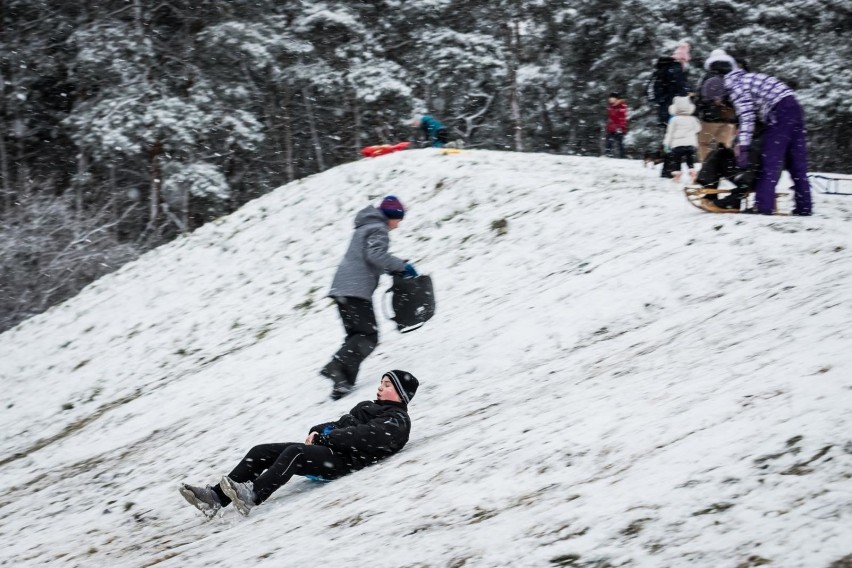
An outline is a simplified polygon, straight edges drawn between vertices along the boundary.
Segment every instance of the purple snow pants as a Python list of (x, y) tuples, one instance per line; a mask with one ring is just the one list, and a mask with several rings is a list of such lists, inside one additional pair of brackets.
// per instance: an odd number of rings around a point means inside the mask
[(773, 214), (775, 207), (775, 189), (779, 180), (782, 168), (788, 171), (794, 183), (795, 199), (794, 214), (809, 215), (812, 211), (812, 204), (810, 186), (807, 176), (808, 165), (807, 160), (806, 135), (803, 112), (799, 104), (794, 96), (788, 96), (779, 101), (769, 113), (764, 134), (762, 149), (762, 165), (755, 184), (756, 204), (758, 212), (762, 214)]

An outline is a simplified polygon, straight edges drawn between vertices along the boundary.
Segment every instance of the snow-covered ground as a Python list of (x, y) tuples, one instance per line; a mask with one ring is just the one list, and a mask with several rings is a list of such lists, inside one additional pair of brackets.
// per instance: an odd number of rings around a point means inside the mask
[[(710, 215), (692, 208), (676, 187), (639, 162), (474, 150), (448, 156), (428, 148), (352, 163), (280, 188), (190, 236), (156, 250), (90, 286), (73, 299), (0, 335), (0, 564), (7, 566), (343, 566), (408, 567), (587, 566), (828, 567), (852, 552), (852, 197), (815, 194), (814, 218)], [(208, 523), (176, 492), (179, 482), (215, 483), (256, 443), (303, 440), (310, 425), (339, 417), (359, 400), (372, 398), (382, 370), (409, 369), (422, 383), (410, 409), (414, 429), (407, 449), (380, 464), (325, 485), (297, 477), (244, 519), (231, 508)], [(382, 317), (381, 344), (364, 365), (356, 392), (335, 403), (318, 371), (343, 338), (336, 310), (324, 296), (350, 236), (354, 212), (390, 192), (400, 196), (410, 211), (392, 238), (392, 250), (434, 277), (438, 315), (417, 332), (402, 335)]]

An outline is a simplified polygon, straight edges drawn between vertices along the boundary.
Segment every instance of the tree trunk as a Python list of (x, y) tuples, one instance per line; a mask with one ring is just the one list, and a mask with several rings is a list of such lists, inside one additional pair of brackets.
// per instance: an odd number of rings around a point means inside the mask
[(119, 233), (118, 231), (119, 207), (120, 200), (117, 192), (116, 171), (115, 163), (110, 160), (109, 169), (109, 190), (111, 209), (111, 217), (109, 225), (114, 236), (117, 238)]
[(157, 226), (160, 207), (160, 199), (162, 182), (161, 178), (160, 163), (160, 157), (162, 153), (162, 144), (158, 139), (149, 149), (148, 155), (149, 161), (149, 176), (150, 180), (149, 191), (149, 219), (144, 231), (145, 236), (153, 234)]
[(522, 122), (520, 95), (519, 87), (517, 83), (517, 71), (519, 63), (520, 53), (519, 30), (518, 20), (515, 20), (511, 23), (506, 25), (505, 32), (505, 39), (507, 54), (506, 62), (507, 66), (507, 76), (509, 83), (509, 98), (510, 114), (513, 132), (514, 149), (520, 152), (524, 151), (523, 127)]
[(16, 189), (18, 194), (27, 194), (31, 188), (29, 169), (29, 162), (27, 158), (25, 146), (25, 139), (27, 135), (25, 121), (21, 118), (15, 119), (13, 128), (15, 135), (15, 147), (16, 157), (15, 155), (17, 185)]
[(291, 92), (287, 84), (283, 82), (282, 86), (283, 90), (283, 99), (282, 104), (283, 112), (282, 116), (284, 132), (285, 162), (287, 181), (291, 182), (295, 180), (294, 153), (294, 149), (291, 112), (292, 110), (292, 97)]
[(549, 151), (556, 151), (557, 147), (555, 143), (555, 139), (552, 121), (549, 114), (544, 94), (542, 93), (539, 98), (540, 110), (540, 124), (545, 146)]
[(190, 191), (187, 186), (184, 190), (182, 208), (183, 222), (184, 232), (188, 233), (192, 231), (190, 214)]
[(320, 140), (316, 126), (316, 122), (314, 114), (313, 107), (311, 100), (311, 94), (309, 89), (306, 85), (302, 90), (302, 94), (305, 106), (309, 127), (310, 134), (316, 157), (318, 171), (324, 171), (325, 167), (323, 158), (323, 154)]
[[(6, 210), (10, 210), (14, 201), (10, 179), (9, 163), (6, 142), (6, 135), (8, 131), (6, 120), (5, 79), (0, 68), (0, 102), (2, 102), (2, 108), (0, 108), (0, 176), (2, 179), (2, 186), (3, 198), (0, 202), (0, 211)], [(4, 12), (0, 3), (0, 18)], [(0, 23), (0, 30), (2, 30), (2, 23)]]
[(84, 214), (83, 209), (83, 189), (82, 182), (88, 169), (88, 160), (85, 151), (81, 150), (77, 155), (77, 178), (74, 184), (75, 224), (75, 228), (81, 225), (80, 221)]
[(2, 207), (0, 211), (10, 210), (14, 201), (14, 197), (12, 193), (12, 187), (10, 183), (7, 149), (6, 148), (6, 130), (5, 116), (0, 112), (0, 177), (2, 177), (2, 190), (3, 194)]
[(360, 113), (360, 109), (354, 88), (351, 92), (351, 101), (353, 116), (353, 148), (355, 155), (360, 156), (361, 142), (360, 134), (361, 134), (362, 123)]

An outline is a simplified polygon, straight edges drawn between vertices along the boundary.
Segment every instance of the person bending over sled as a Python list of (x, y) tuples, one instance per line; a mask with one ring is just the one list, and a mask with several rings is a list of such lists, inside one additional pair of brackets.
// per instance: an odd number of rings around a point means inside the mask
[(737, 164), (741, 169), (747, 169), (750, 161), (748, 149), (751, 143), (755, 124), (758, 120), (764, 125), (760, 172), (755, 182), (755, 209), (748, 212), (770, 215), (775, 211), (775, 191), (782, 169), (787, 169), (793, 181), (795, 205), (792, 215), (810, 216), (812, 212), (812, 200), (810, 186), (807, 176), (808, 165), (807, 160), (806, 133), (803, 112), (792, 89), (777, 78), (758, 73), (748, 73), (734, 64), (733, 69), (725, 75), (724, 84), (739, 120)]
[(430, 115), (426, 114), (417, 116), (412, 119), (412, 126), (416, 132), (420, 132), (427, 140), (431, 147), (438, 148), (442, 148), (450, 142), (448, 130), (442, 122)]
[(181, 484), (179, 490), (182, 496), (208, 518), (212, 518), (221, 508), (233, 503), (240, 515), (247, 516), (252, 508), (262, 503), (295, 475), (332, 480), (375, 463), (400, 451), (408, 441), (411, 424), (407, 408), (419, 385), (418, 379), (406, 371), (392, 370), (382, 375), (375, 401), (363, 401), (337, 420), (312, 427), (304, 443), (273, 443), (254, 446), (234, 469), (216, 485), (203, 487)]

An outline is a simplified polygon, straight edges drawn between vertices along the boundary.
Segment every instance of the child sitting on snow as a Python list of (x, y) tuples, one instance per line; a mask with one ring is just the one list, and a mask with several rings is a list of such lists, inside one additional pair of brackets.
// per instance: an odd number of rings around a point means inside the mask
[(670, 174), (674, 181), (680, 181), (682, 163), (685, 161), (689, 170), (689, 175), (694, 178), (695, 174), (694, 165), (695, 154), (698, 141), (697, 136), (701, 129), (701, 125), (698, 119), (693, 115), (695, 108), (689, 97), (675, 97), (672, 104), (669, 108), (669, 113), (673, 115), (667, 126), (664, 141), (664, 148), (668, 154), (666, 162), (668, 166)]
[(418, 379), (406, 371), (392, 370), (383, 375), (379, 384), (375, 401), (363, 401), (337, 420), (312, 427), (304, 443), (276, 443), (254, 446), (234, 469), (216, 485), (206, 487), (182, 484), (179, 489), (182, 496), (208, 518), (212, 518), (221, 508), (233, 503), (240, 514), (246, 517), (252, 508), (264, 502), (275, 491), (290, 480), (293, 475), (316, 477), (331, 480), (368, 466), (394, 454), (403, 448), (408, 441), (411, 424), (407, 409), (419, 385)]

